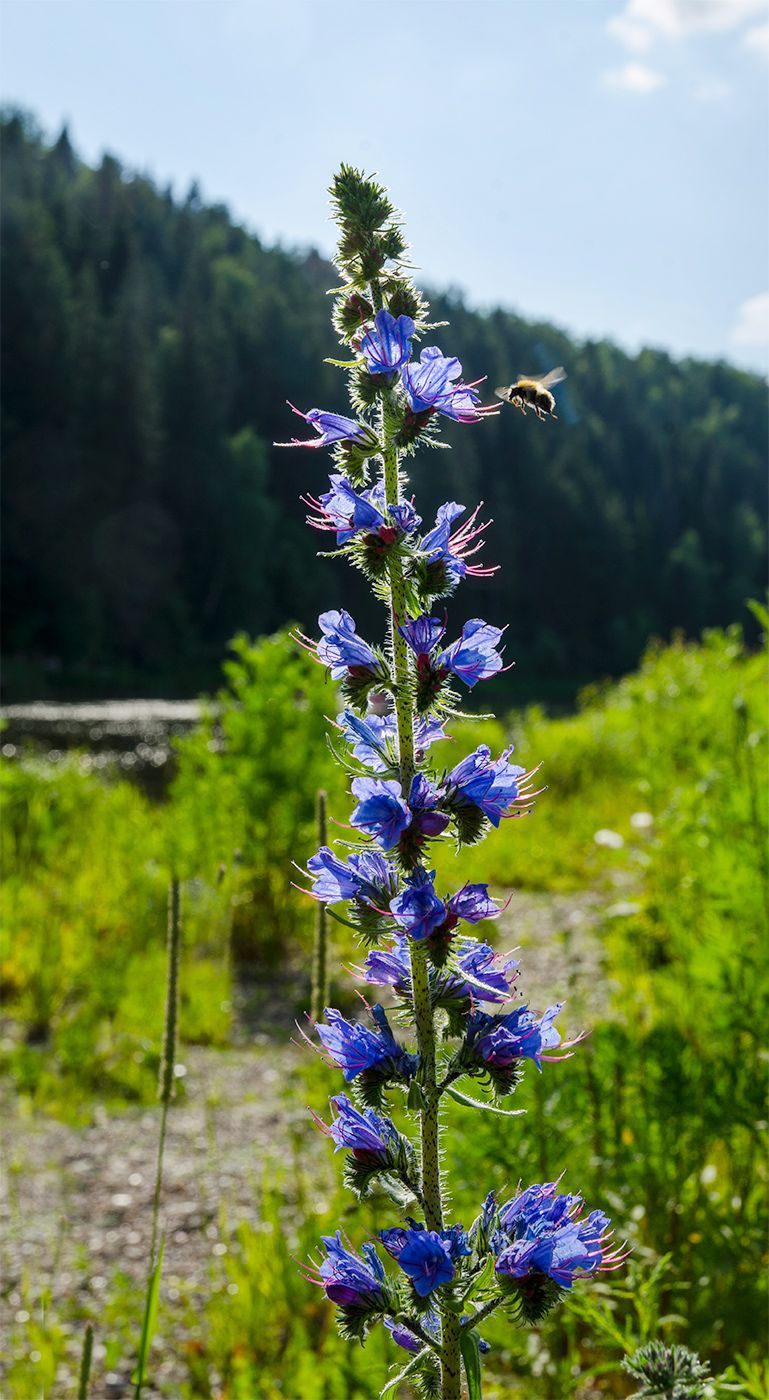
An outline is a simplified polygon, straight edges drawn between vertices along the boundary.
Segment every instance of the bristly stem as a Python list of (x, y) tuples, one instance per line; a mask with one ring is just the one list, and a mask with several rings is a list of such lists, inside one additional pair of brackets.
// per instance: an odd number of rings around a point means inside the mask
[[(439, 1141), (439, 1093), (436, 1082), (436, 1045), (426, 949), (422, 944), (411, 942), (411, 977), (415, 1021), (421, 1065), (421, 1085), (424, 1104), (420, 1114), (422, 1189), (426, 1229), (439, 1232), (444, 1228), (440, 1176)], [(408, 646), (398, 630), (398, 624), (406, 620), (405, 595), (402, 562), (395, 557), (389, 567), (392, 647), (396, 693), (395, 699), (398, 730), (400, 779), (403, 796), (408, 801), (415, 770), (412, 699)], [(461, 1385), (460, 1338), (459, 1319), (447, 1312), (442, 1322), (441, 1363), (443, 1400), (460, 1400)], [(388, 505), (399, 504), (398, 456), (395, 449), (388, 443), (384, 455), (385, 494)]]
[(162, 1108), (153, 1209), (149, 1272), (151, 1278), (155, 1263), (158, 1218), (168, 1109), (173, 1094), (178, 1012), (178, 974), (181, 932), (180, 903), (180, 886), (177, 878), (172, 878), (169, 889), (167, 948), (167, 972), (163, 1038), (158, 1093)]
[[(320, 901), (317, 905), (313, 957), (311, 1008), (310, 1013), (312, 1021), (316, 1022), (320, 1019), (328, 999), (327, 940), (327, 931), (328, 921), (326, 905)], [(316, 800), (316, 817), (318, 848), (324, 847), (327, 843), (327, 793), (322, 789), (318, 789)]]

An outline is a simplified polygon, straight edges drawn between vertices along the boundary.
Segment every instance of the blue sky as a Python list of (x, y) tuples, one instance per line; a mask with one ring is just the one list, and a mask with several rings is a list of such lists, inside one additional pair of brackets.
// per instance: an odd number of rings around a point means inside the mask
[(769, 277), (767, 273), (767, 59), (769, 12), (762, 0), (296, 0), (3, 0), (2, 99), (31, 109), (51, 136), (67, 121), (77, 151), (91, 162), (107, 150), (181, 195), (198, 178), (204, 199), (220, 201), (266, 241), (331, 250), (326, 188), (340, 160), (378, 171), (406, 216), (413, 257), (429, 285), (460, 287), (474, 307), (500, 305), (559, 324), (578, 337), (606, 335), (633, 351), (644, 344), (769, 370)]

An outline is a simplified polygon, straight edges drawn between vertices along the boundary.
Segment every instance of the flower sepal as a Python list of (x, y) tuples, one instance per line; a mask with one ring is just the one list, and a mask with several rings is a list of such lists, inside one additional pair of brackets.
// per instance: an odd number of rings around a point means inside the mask
[(503, 1307), (519, 1323), (537, 1324), (566, 1296), (567, 1291), (546, 1273), (536, 1268), (520, 1278), (498, 1273), (494, 1277), (499, 1292), (503, 1295)]

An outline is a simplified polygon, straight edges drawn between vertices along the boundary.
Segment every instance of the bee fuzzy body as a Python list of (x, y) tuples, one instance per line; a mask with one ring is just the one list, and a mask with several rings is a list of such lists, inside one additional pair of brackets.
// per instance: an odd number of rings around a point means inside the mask
[(521, 409), (525, 416), (527, 407), (533, 408), (538, 417), (543, 420), (548, 416), (555, 418), (555, 399), (548, 386), (557, 383), (566, 377), (565, 372), (559, 367), (540, 380), (529, 377), (521, 377), (512, 385), (495, 389), (496, 396), (512, 405)]

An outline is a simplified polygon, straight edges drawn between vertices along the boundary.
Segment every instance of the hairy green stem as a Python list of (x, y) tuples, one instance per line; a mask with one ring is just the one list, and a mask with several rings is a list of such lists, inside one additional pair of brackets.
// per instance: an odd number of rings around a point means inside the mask
[[(421, 1063), (421, 1081), (423, 1104), (420, 1116), (422, 1197), (427, 1230), (442, 1231), (443, 1225), (439, 1148), (439, 1092), (436, 1081), (436, 1044), (426, 948), (421, 943), (411, 943), (412, 990), (417, 1039)], [(404, 580), (401, 560), (392, 558), (389, 569), (392, 643), (401, 786), (404, 797), (408, 799), (415, 770), (412, 699), (408, 646), (398, 630), (398, 624), (406, 618)], [(443, 1400), (461, 1400), (460, 1324), (455, 1315), (446, 1313), (442, 1320), (441, 1363)], [(386, 503), (394, 505), (399, 501), (398, 458), (396, 450), (387, 443), (384, 458)]]
[(504, 1300), (503, 1295), (500, 1294), (492, 1298), (482, 1307), (467, 1319), (467, 1321), (461, 1324), (461, 1330), (474, 1328), (497, 1308)]
[[(313, 955), (311, 1007), (311, 1019), (316, 1023), (320, 1018), (328, 999), (327, 942), (327, 906), (320, 901), (317, 906)], [(319, 788), (316, 800), (316, 815), (318, 846), (323, 848), (327, 843), (327, 793)]]
[(461, 1329), (460, 1318), (454, 1313), (448, 1312), (443, 1316), (442, 1323), (441, 1369), (442, 1377), (442, 1400), (461, 1400), (461, 1349), (460, 1345)]

